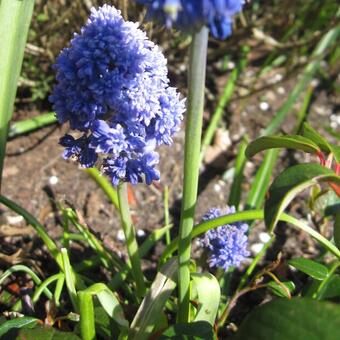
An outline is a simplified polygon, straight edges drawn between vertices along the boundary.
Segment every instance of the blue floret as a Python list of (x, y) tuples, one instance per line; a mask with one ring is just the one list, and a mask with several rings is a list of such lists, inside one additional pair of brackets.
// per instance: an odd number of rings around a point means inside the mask
[[(209, 265), (212, 267), (219, 267), (227, 270), (231, 267), (238, 267), (244, 259), (250, 255), (249, 251), (247, 250), (248, 240), (246, 233), (248, 229), (247, 223), (237, 222), (235, 223), (221, 226), (215, 229), (208, 230), (200, 243), (210, 251)], [(222, 210), (218, 208), (213, 208), (208, 211), (208, 213), (203, 216), (202, 220), (206, 221), (230, 214), (235, 213), (235, 207), (226, 207), (226, 209)]]

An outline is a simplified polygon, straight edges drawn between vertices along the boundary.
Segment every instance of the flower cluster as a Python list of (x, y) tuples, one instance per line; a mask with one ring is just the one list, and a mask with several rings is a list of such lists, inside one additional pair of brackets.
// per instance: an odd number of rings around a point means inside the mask
[(111, 178), (113, 185), (118, 185), (119, 181), (127, 181), (134, 184), (144, 181), (148, 184), (159, 179), (159, 171), (155, 168), (159, 158), (156, 147), (162, 144), (172, 144), (172, 136), (179, 128), (185, 108), (184, 100), (180, 100), (179, 95), (175, 88), (170, 87), (167, 75), (166, 59), (155, 44), (148, 40), (145, 34), (138, 28), (138, 24), (124, 21), (119, 11), (107, 4), (97, 10), (92, 8), (90, 18), (79, 34), (75, 34), (69, 48), (65, 48), (58, 57), (54, 67), (57, 73), (57, 84), (50, 98), (60, 123), (69, 122), (71, 129), (78, 130), (78, 138), (68, 135), (61, 138), (60, 144), (65, 147), (64, 158), (74, 158), (84, 167), (93, 167), (98, 161), (102, 161), (102, 170)]
[(208, 26), (213, 36), (219, 39), (224, 39), (231, 34), (232, 26), (232, 17), (241, 11), (245, 0), (138, 0), (136, 1), (147, 6), (147, 17), (150, 19), (155, 19), (169, 27), (175, 26), (174, 27), (186, 32), (198, 29), (204, 25)]
[[(227, 270), (231, 267), (238, 267), (244, 259), (250, 255), (249, 251), (247, 249), (248, 241), (246, 233), (248, 229), (248, 225), (245, 223), (238, 222), (231, 225), (224, 225), (215, 229), (209, 230), (201, 240), (201, 244), (205, 247), (210, 250), (211, 254), (209, 261), (210, 267), (219, 267)], [(208, 211), (208, 213), (203, 216), (202, 220), (206, 221), (230, 214), (235, 213), (235, 207), (227, 207), (223, 210), (217, 208), (213, 208)]]

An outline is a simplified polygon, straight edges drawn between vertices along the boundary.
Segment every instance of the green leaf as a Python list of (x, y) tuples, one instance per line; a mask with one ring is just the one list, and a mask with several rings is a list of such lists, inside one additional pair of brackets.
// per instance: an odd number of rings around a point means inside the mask
[(99, 170), (95, 168), (89, 168), (85, 170), (92, 178), (98, 185), (103, 191), (106, 195), (107, 197), (116, 208), (118, 211), (119, 209), (119, 204), (117, 191), (115, 189), (107, 178), (101, 174)]
[[(105, 339), (115, 339), (118, 338), (114, 336), (114, 334), (113, 330), (115, 325), (113, 324), (112, 320), (101, 306), (99, 306), (94, 308), (95, 322), (95, 324), (96, 332), (100, 335)], [(117, 329), (117, 333), (119, 332)]]
[(94, 313), (93, 300), (91, 295), (87, 294), (83, 291), (79, 292), (78, 293), (78, 298), (80, 314), (80, 327), (81, 335), (83, 340), (92, 340), (96, 338), (95, 323), (95, 317)]
[(320, 150), (317, 144), (316, 144), (310, 139), (302, 136), (296, 135), (288, 135), (284, 136), (267, 136), (261, 137), (255, 140), (248, 145), (245, 152), (247, 158), (250, 158), (259, 152), (265, 150), (275, 148), (289, 148), (301, 150), (306, 152), (315, 154), (319, 152)]
[[(289, 296), (288, 291), (291, 293), (295, 290), (295, 286), (294, 282), (291, 281), (281, 282), (282, 285), (281, 285), (274, 281), (270, 281), (267, 285), (268, 287), (272, 292), (274, 294), (280, 297), (289, 298), (290, 298), (290, 294)], [(283, 288), (286, 287), (287, 289)]]
[(340, 309), (338, 305), (327, 302), (314, 300), (303, 298), (295, 298), (290, 300), (286, 299), (277, 299), (254, 309), (245, 319), (241, 325), (233, 340), (263, 340), (267, 339), (274, 340), (285, 340), (289, 339), (300, 340), (336, 340), (340, 338)]
[(219, 283), (215, 276), (209, 273), (192, 273), (191, 276), (198, 295), (198, 311), (195, 317), (194, 321), (205, 321), (209, 322), (213, 327), (215, 322), (220, 300), (220, 295), (221, 295)]
[(247, 209), (254, 209), (252, 208), (258, 209), (262, 206), (271, 178), (272, 172), (278, 156), (278, 149), (271, 149), (266, 152), (263, 160), (256, 174), (255, 178), (251, 184), (251, 187), (247, 197), (246, 206)]
[(160, 269), (155, 278), (148, 293), (143, 300), (137, 312), (131, 325), (131, 334), (129, 339), (138, 340), (148, 339), (154, 329), (165, 304), (176, 286), (177, 273), (178, 269), (177, 258), (173, 257)]
[(159, 339), (162, 340), (170, 339), (183, 340), (215, 340), (216, 338), (212, 327), (209, 322), (203, 321), (199, 321), (191, 323), (186, 323), (184, 324), (180, 323), (170, 327), (165, 331), (163, 333)]
[(246, 162), (245, 152), (247, 141), (246, 143), (246, 139), (244, 139), (240, 144), (237, 157), (235, 163), (235, 171), (233, 180), (232, 185), (230, 191), (228, 203), (229, 206), (235, 206), (235, 209), (238, 210), (239, 205), (241, 198), (242, 188), (242, 184), (244, 176), (244, 169)]
[(31, 329), (26, 329), (20, 330), (15, 338), (17, 340), (72, 340), (81, 340), (78, 336), (73, 333), (69, 332), (63, 332), (59, 331), (54, 328), (50, 327), (41, 326)]
[(328, 280), (317, 295), (318, 299), (329, 299), (340, 296), (340, 276), (339, 274), (335, 274)]
[(122, 306), (120, 304), (117, 298), (109, 288), (103, 283), (96, 283), (84, 291), (92, 295), (96, 295), (100, 303), (105, 310), (108, 315), (114, 320), (122, 327), (128, 327), (129, 325), (128, 321), (125, 318)]
[(45, 113), (29, 119), (19, 121), (12, 124), (11, 124), (8, 135), (9, 138), (13, 138), (17, 136), (31, 132), (35, 130), (57, 122), (56, 114), (53, 112), (49, 112), (51, 113)]
[(50, 238), (45, 229), (36, 219), (36, 218), (20, 206), (6, 197), (0, 195), (0, 202), (6, 206), (11, 210), (20, 215), (25, 219), (27, 223), (33, 227), (48, 249), (51, 254), (54, 258), (58, 265), (60, 269), (63, 269), (62, 258), (61, 260), (61, 255), (57, 246), (54, 241)]
[(319, 146), (321, 150), (327, 153), (333, 153), (335, 159), (337, 163), (340, 163), (340, 147), (332, 144), (330, 143), (314, 129), (307, 123), (304, 123), (303, 128), (303, 136), (310, 139), (311, 140)]
[(331, 151), (329, 145), (328, 141), (322, 136), (314, 129), (307, 123), (304, 123), (303, 126), (303, 136), (311, 140), (317, 145), (318, 145), (321, 150), (326, 152), (328, 153)]
[(35, 327), (40, 320), (37, 319), (32, 317), (20, 317), (10, 320), (9, 320), (0, 325), (0, 338), (6, 334), (8, 332), (13, 329), (26, 328)]
[(105, 284), (101, 283), (96, 283), (82, 292), (82, 293), (92, 295), (90, 296), (96, 295), (100, 303), (108, 315), (114, 320), (122, 327), (125, 328), (129, 326), (128, 322), (125, 318), (122, 308), (117, 298), (114, 294)]
[(279, 219), (279, 216), (295, 197), (303, 190), (316, 184), (321, 181), (329, 181), (340, 184), (340, 177), (335, 175), (331, 170), (316, 164), (298, 164), (300, 165), (293, 166), (283, 171), (274, 181), (270, 187), (269, 190), (268, 198), (266, 199), (264, 211), (265, 217), (265, 224), (270, 231), (273, 231)]
[(321, 264), (309, 259), (303, 258), (295, 258), (288, 261), (288, 263), (292, 266), (308, 275), (317, 280), (324, 280), (329, 275), (327, 267)]
[(61, 250), (63, 265), (66, 284), (67, 290), (74, 309), (77, 312), (79, 309), (77, 295), (75, 284), (76, 282), (75, 276), (69, 259), (68, 253), (66, 248), (62, 248)]
[(29, 27), (33, 11), (34, 4), (34, 0), (27, 0), (23, 1), (15, 0), (2, 0), (0, 3), (0, 89), (0, 188), (1, 186), (1, 177), (6, 146), (8, 127), (11, 119), (16, 93), (18, 80), (20, 74)]

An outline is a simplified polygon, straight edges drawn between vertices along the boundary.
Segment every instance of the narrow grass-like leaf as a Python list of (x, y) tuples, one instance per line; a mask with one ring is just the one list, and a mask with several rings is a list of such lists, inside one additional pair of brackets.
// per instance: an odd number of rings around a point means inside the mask
[(241, 198), (242, 188), (242, 184), (244, 176), (243, 172), (247, 160), (245, 156), (245, 151), (247, 144), (246, 140), (243, 140), (240, 145), (239, 148), (237, 157), (235, 163), (235, 169), (233, 181), (230, 191), (229, 199), (228, 204), (230, 206), (235, 206), (236, 210), (238, 210), (238, 208)]
[[(26, 266), (22, 265), (15, 265), (10, 268), (0, 275), (0, 285), (2, 284), (4, 280), (15, 272), (21, 271), (24, 272), (29, 275), (36, 285), (40, 285), (41, 284), (41, 280), (38, 276), (38, 275), (34, 273), (31, 269)], [(52, 299), (52, 294), (48, 288), (46, 287), (45, 286), (43, 290), (48, 299)]]
[(20, 121), (14, 123), (10, 125), (8, 136), (10, 139), (27, 133), (32, 132), (40, 128), (53, 124), (57, 122), (57, 120), (56, 116), (54, 112), (49, 112), (51, 113), (47, 113), (39, 115), (35, 117)]
[(212, 116), (210, 120), (209, 119), (209, 124), (206, 130), (202, 139), (202, 143), (201, 160), (203, 159), (206, 148), (210, 145), (214, 136), (217, 127), (222, 117), (226, 107), (234, 91), (236, 83), (239, 77), (247, 63), (248, 47), (245, 47), (243, 52), (244, 52), (238, 64), (231, 73), (226, 85), (224, 88), (222, 95)]
[(117, 270), (121, 270), (123, 268), (124, 264), (118, 257), (111, 254), (107, 251), (100, 240), (98, 240), (96, 236), (92, 233), (90, 231), (87, 226), (80, 223), (77, 214), (71, 209), (66, 209), (65, 211), (70, 221), (78, 230), (81, 233), (92, 249), (94, 249), (99, 256), (101, 260), (106, 268), (112, 268), (113, 265)]
[(123, 310), (117, 298), (109, 288), (105, 284), (101, 283), (97, 283), (83, 291), (81, 293), (90, 295), (91, 297), (95, 295), (108, 315), (123, 328), (127, 328), (129, 324), (128, 323), (124, 316)]
[[(235, 222), (243, 221), (256, 220), (264, 220), (264, 214), (263, 210), (247, 210), (249, 211), (238, 212), (233, 214), (222, 216), (218, 218), (203, 222), (195, 226), (192, 233), (192, 238), (199, 236), (204, 233), (219, 226), (227, 224), (231, 224)], [(295, 227), (307, 233), (317, 241), (321, 245), (331, 252), (340, 259), (340, 250), (333, 244), (323, 236), (314, 229), (310, 227), (304, 222), (284, 213), (279, 216), (279, 220), (292, 224)], [(176, 251), (178, 246), (177, 239), (174, 239), (169, 246), (167, 246), (162, 255), (160, 260), (160, 264), (166, 258)]]
[(119, 210), (119, 203), (117, 191), (114, 189), (112, 185), (107, 178), (100, 173), (97, 168), (87, 168), (89, 169), (85, 169), (85, 170), (104, 192), (113, 205)]
[(311, 80), (315, 73), (318, 69), (323, 55), (328, 48), (335, 42), (338, 37), (340, 33), (340, 27), (335, 27), (330, 30), (324, 35), (319, 43), (316, 47), (312, 54), (313, 59), (305, 68), (300, 79), (291, 92), (288, 98), (276, 114), (274, 118), (266, 129), (264, 130), (263, 135), (267, 135), (275, 133), (284, 119), (288, 115), (294, 104), (300, 95), (310, 83)]
[(331, 170), (316, 164), (299, 164), (283, 171), (274, 181), (270, 187), (268, 197), (265, 203), (265, 221), (267, 228), (272, 232), (278, 221), (280, 215), (289, 204), (301, 191), (322, 181), (326, 181), (334, 183), (338, 185), (340, 184), (340, 177), (335, 175)]
[(79, 308), (76, 289), (75, 284), (75, 279), (73, 271), (70, 262), (67, 251), (67, 249), (63, 248), (61, 250), (63, 265), (65, 277), (66, 285), (69, 294), (73, 307), (76, 312), (80, 309)]
[(219, 283), (215, 276), (209, 273), (193, 273), (191, 276), (198, 295), (198, 310), (194, 320), (195, 322), (200, 321), (205, 321), (209, 322), (214, 327), (216, 317), (218, 310), (221, 295)]
[(334, 145), (330, 143), (314, 129), (308, 124), (304, 122), (303, 129), (303, 135), (311, 140), (313, 140), (321, 149), (321, 150), (326, 152), (327, 153), (332, 153), (336, 162), (340, 164), (340, 147), (336, 145)]
[(37, 221), (35, 217), (28, 212), (23, 208), (4, 196), (0, 195), (0, 202), (6, 206), (13, 211), (20, 215), (25, 219), (27, 223), (33, 227), (39, 236), (41, 238), (61, 269), (63, 269), (62, 261), (60, 253), (55, 243), (49, 236), (42, 225)]
[(261, 207), (265, 197), (265, 195), (268, 189), (271, 178), (272, 172), (277, 160), (279, 149), (271, 149), (266, 152), (263, 161), (256, 174), (254, 180), (251, 184), (251, 188), (248, 195), (246, 203), (246, 209), (258, 209)]
[(276, 148), (289, 148), (301, 150), (305, 152), (310, 153), (317, 154), (320, 150), (317, 144), (308, 138), (298, 135), (287, 135), (285, 136), (267, 136), (261, 137), (257, 139), (250, 143), (246, 149), (245, 153), (248, 159), (250, 158), (259, 152), (269, 149)]
[[(171, 229), (172, 225), (169, 225), (169, 226), (162, 227), (164, 228), (154, 230), (147, 238), (142, 244), (139, 248), (139, 254), (141, 258), (145, 256), (155, 244), (158, 241)], [(117, 273), (111, 281), (109, 285), (110, 288), (115, 291), (126, 277), (130, 274), (131, 276), (131, 267), (129, 263), (127, 263), (122, 269), (119, 273)]]
[(0, 93), (0, 191), (1, 189), (1, 181), (3, 164), (5, 153), (8, 129), (13, 109), (16, 94), (17, 86), (23, 59), (25, 46), (34, 5), (34, 0), (1, 0), (0, 5)]
[(317, 280), (323, 280), (327, 278), (329, 274), (328, 271), (327, 267), (319, 263), (309, 259), (303, 258), (293, 258), (288, 261), (288, 263), (292, 266), (308, 275), (313, 278)]
[(145, 340), (149, 338), (156, 324), (167, 300), (176, 286), (176, 277), (178, 269), (177, 258), (171, 258), (160, 270), (157, 274), (155, 279), (152, 284), (150, 289), (139, 308), (131, 325), (131, 333), (129, 338), (133, 340)]

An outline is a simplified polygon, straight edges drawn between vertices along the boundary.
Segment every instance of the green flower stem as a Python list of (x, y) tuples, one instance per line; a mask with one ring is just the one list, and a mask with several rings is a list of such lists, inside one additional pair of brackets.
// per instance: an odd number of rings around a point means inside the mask
[(80, 291), (82, 292), (78, 292), (78, 296), (80, 309), (80, 325), (81, 335), (83, 340), (94, 340), (96, 337), (95, 329), (94, 308), (92, 295), (86, 292)]
[(135, 230), (132, 223), (128, 200), (127, 187), (127, 183), (120, 183), (118, 186), (118, 197), (121, 217), (122, 225), (125, 236), (128, 253), (132, 268), (132, 273), (134, 277), (136, 284), (138, 297), (145, 296), (146, 288), (142, 271), (141, 266), (141, 262), (140, 260), (138, 246), (135, 235)]
[(183, 198), (182, 202), (180, 228), (179, 233), (179, 254), (178, 258), (179, 262), (178, 282), (179, 286), (179, 305), (178, 322), (189, 322), (190, 276), (190, 271), (189, 267), (191, 248), (191, 233), (194, 222), (194, 217), (197, 195), (200, 161), (201, 139), (203, 117), (206, 62), (208, 38), (208, 29), (204, 27), (198, 32), (193, 34), (193, 38), (190, 51), (189, 72), (189, 84), (188, 107), (186, 121), (185, 143), (184, 172)]

